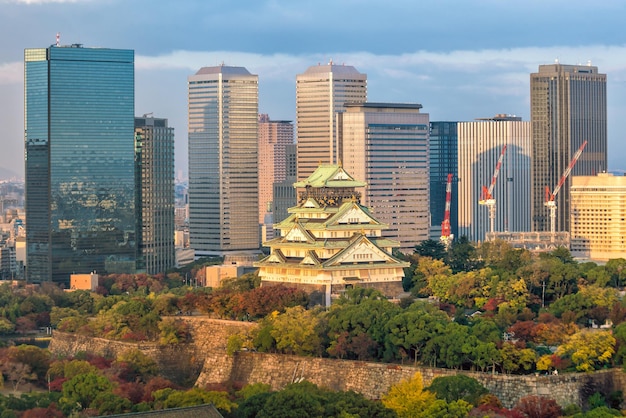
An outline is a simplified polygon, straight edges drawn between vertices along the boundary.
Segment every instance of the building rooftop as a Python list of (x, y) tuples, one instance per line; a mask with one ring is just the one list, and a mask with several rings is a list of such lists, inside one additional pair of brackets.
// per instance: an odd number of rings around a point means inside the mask
[(294, 187), (299, 188), (311, 187), (316, 188), (330, 187), (343, 188), (365, 187), (367, 183), (356, 180), (345, 171), (340, 165), (332, 164), (320, 164), (316, 170), (306, 179), (302, 181), (294, 183)]
[(195, 75), (221, 74), (236, 75), (253, 75), (244, 67), (236, 67), (232, 66), (218, 65), (220, 66), (204, 67), (200, 68)]
[(335, 64), (331, 61), (327, 64), (322, 65), (320, 64), (309, 67), (302, 75), (323, 74), (333, 73), (336, 74), (348, 74), (355, 75), (366, 76), (366, 74), (361, 73), (353, 66), (344, 64), (340, 65)]

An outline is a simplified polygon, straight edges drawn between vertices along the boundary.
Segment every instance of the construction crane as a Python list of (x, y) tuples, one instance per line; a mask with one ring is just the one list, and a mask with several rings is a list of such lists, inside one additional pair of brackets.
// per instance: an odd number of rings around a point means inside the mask
[(490, 231), (493, 235), (494, 230), (495, 220), (496, 202), (493, 197), (493, 193), (494, 187), (498, 177), (501, 166), (503, 161), (507, 146), (504, 145), (501, 152), (494, 171), (492, 178), (491, 183), (488, 189), (484, 186), (482, 188), (483, 199), (479, 200), (479, 204), (488, 206), (489, 210), (490, 227)]
[(440, 241), (448, 248), (450, 244), (454, 237), (451, 233), (450, 215), (451, 201), (451, 194), (453, 174), (451, 173), (447, 175), (446, 191), (446, 195), (444, 215), (444, 219), (442, 223), (442, 231)]
[(545, 194), (546, 200), (544, 205), (549, 208), (550, 214), (550, 224), (551, 242), (553, 243), (555, 240), (556, 206), (555, 198), (558, 192), (559, 192), (587, 144), (585, 140), (578, 150), (577, 150), (568, 166), (565, 170), (553, 192), (550, 191), (547, 185), (545, 188)]

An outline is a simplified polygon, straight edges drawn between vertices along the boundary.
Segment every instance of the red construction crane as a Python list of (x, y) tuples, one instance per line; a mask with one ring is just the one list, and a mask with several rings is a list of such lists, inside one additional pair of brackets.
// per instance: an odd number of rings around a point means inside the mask
[(501, 152), (494, 171), (492, 178), (491, 183), (488, 189), (484, 186), (482, 188), (483, 193), (483, 197), (478, 203), (489, 207), (490, 231), (492, 233), (494, 232), (495, 218), (495, 206), (496, 202), (492, 195), (500, 170), (503, 161), (507, 146), (504, 145)]
[(546, 200), (544, 205), (548, 207), (550, 211), (550, 222), (551, 242), (554, 242), (555, 238), (556, 205), (555, 198), (557, 194), (560, 190), (565, 182), (582, 153), (587, 143), (585, 140), (578, 150), (577, 150), (568, 166), (565, 170), (553, 192), (550, 191), (547, 185), (545, 188), (545, 194)]
[(447, 175), (446, 192), (446, 197), (444, 215), (444, 219), (442, 223), (442, 231), (440, 241), (447, 247), (450, 243), (454, 236), (451, 233), (450, 217), (451, 199), (451, 194), (453, 174), (451, 173)]

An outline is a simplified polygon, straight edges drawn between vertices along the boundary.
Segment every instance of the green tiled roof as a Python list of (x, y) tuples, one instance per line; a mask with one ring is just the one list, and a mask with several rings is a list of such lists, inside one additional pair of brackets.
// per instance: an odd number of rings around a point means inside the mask
[(205, 404), (203, 405), (199, 405), (187, 407), (159, 410), (112, 415), (108, 415), (107, 417), (133, 417), (164, 418), (186, 418), (190, 417), (199, 418), (223, 418), (223, 417), (212, 404)]
[(365, 187), (367, 183), (356, 180), (346, 172), (341, 166), (334, 164), (321, 164), (306, 180), (294, 183), (294, 187), (298, 188), (311, 187), (317, 188), (328, 187), (348, 188), (361, 187)]

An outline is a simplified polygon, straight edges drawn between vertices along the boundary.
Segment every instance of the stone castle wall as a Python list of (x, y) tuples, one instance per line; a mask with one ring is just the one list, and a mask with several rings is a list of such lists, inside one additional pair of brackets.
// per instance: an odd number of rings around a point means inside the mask
[(460, 371), (402, 365), (247, 352), (241, 352), (229, 357), (226, 352), (228, 337), (233, 334), (245, 334), (257, 325), (245, 322), (225, 321), (196, 317), (182, 317), (189, 323), (192, 339), (191, 343), (162, 347), (157, 344), (127, 343), (55, 332), (49, 349), (55, 354), (68, 356), (83, 351), (113, 357), (130, 348), (138, 348), (154, 359), (161, 368), (163, 376), (178, 383), (187, 383), (202, 387), (211, 384), (228, 382), (249, 383), (267, 383), (276, 391), (293, 382), (304, 380), (335, 390), (353, 390), (371, 399), (379, 399), (391, 386), (420, 372), (426, 386), (436, 377), (462, 373), (476, 379), (501, 400), (504, 406), (511, 407), (522, 397), (529, 395), (539, 395), (555, 399), (562, 407), (574, 403), (580, 405), (597, 390), (606, 394), (616, 390), (626, 391), (626, 374), (620, 370), (613, 369), (590, 373), (573, 373), (546, 376), (526, 375), (506, 375)]

